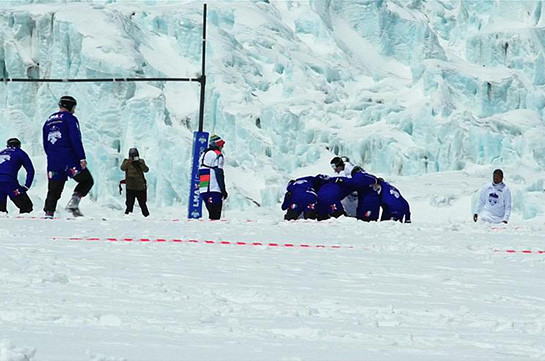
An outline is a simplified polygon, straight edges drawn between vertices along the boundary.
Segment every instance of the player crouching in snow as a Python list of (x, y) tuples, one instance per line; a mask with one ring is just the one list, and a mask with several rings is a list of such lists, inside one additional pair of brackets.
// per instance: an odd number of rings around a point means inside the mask
[(223, 169), (224, 165), (224, 158), (222, 150), (226, 142), (217, 135), (211, 135), (208, 147), (203, 153), (200, 160), (199, 175), (199, 188), (201, 197), (209, 213), (209, 219), (214, 220), (219, 220), (221, 216), (223, 202), (228, 196), (226, 189)]
[(283, 202), (281, 206), (282, 210), (287, 211), (284, 217), (285, 220), (296, 220), (303, 214), (304, 219), (316, 219), (317, 215), (316, 211), (317, 201), (317, 191), (328, 177), (324, 175), (315, 176), (310, 176), (299, 178), (295, 180), (290, 180), (287, 187)]
[(382, 210), (381, 221), (390, 220), (408, 223), (411, 223), (409, 203), (405, 200), (398, 189), (381, 178), (378, 178), (381, 190), (380, 191), (380, 203)]
[(145, 217), (150, 215), (146, 202), (147, 202), (147, 183), (144, 174), (149, 171), (149, 167), (145, 163), (144, 159), (141, 159), (137, 148), (131, 148), (129, 151), (129, 158), (123, 161), (120, 167), (122, 171), (125, 171), (126, 197), (126, 207), (125, 214), (133, 213), (135, 199), (137, 199), (143, 215)]
[(357, 191), (358, 195), (358, 203), (356, 211), (356, 218), (365, 221), (377, 221), (379, 217), (380, 207), (380, 185), (377, 178), (374, 175), (364, 172), (361, 168), (357, 167), (352, 172), (352, 178), (343, 178), (343, 181), (347, 187), (347, 191)]
[[(7, 141), (7, 148), (0, 152), (0, 212), (7, 212), (7, 198), (8, 196), (19, 209), (20, 213), (30, 213), (33, 209), (33, 204), (27, 194), (28, 190), (32, 184), (35, 172), (31, 161), (27, 153), (20, 149), (21, 143), (17, 138), (12, 138)], [(27, 175), (25, 184), (22, 186), (18, 183), (17, 176), (21, 166), (25, 168)]]
[(331, 217), (337, 218), (346, 214), (345, 210), (341, 201), (352, 192), (352, 189), (344, 183), (345, 177), (331, 177), (320, 187), (317, 193), (318, 198), (317, 211), (317, 221), (328, 219)]

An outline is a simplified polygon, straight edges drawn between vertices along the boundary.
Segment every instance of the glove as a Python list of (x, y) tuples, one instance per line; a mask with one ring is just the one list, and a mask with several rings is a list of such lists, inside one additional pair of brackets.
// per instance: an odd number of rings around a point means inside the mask
[(228, 198), (228, 194), (227, 191), (223, 190), (225, 191), (222, 191), (222, 197), (223, 199), (227, 199)]

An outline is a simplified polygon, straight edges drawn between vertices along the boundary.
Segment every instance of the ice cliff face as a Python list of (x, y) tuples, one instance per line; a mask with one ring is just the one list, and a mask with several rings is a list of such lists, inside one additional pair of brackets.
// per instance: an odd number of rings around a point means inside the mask
[[(385, 176), (423, 174), (429, 172), (467, 170), (473, 166), (487, 164), (540, 171), (545, 167), (543, 108), (545, 102), (544, 17), (542, 1), (424, 1), (316, 0), (307, 2), (277, 1), (234, 2), (218, 1), (209, 2), (205, 130), (219, 134), (226, 140), (227, 175), (232, 197), (229, 207), (242, 208), (253, 205), (249, 198), (268, 206), (277, 202), (287, 178), (321, 167), (326, 174), (328, 160), (335, 154), (346, 155), (370, 171)], [(117, 1), (70, 3), (50, 1), (3, 2), (0, 8), (0, 73), (5, 77), (70, 78), (155, 76), (194, 77), (200, 70), (202, 6), (199, 2)], [(107, 205), (118, 206), (122, 201), (116, 196), (117, 182), (123, 176), (117, 168), (130, 147), (137, 146), (152, 170), (148, 176), (152, 201), (157, 205), (187, 204), (192, 131), (196, 129), (199, 85), (182, 83), (30, 84), (0, 83), (0, 109), (5, 119), (0, 124), (0, 139), (18, 135), (42, 170), (41, 126), (61, 95), (70, 94), (78, 99), (78, 114), (91, 167), (97, 181), (92, 197)], [(531, 184), (528, 179), (528, 192), (537, 191)]]

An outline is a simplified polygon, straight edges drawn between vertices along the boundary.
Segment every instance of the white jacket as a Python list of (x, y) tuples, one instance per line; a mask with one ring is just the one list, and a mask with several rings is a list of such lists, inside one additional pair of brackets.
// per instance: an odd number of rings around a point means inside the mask
[(483, 187), (480, 192), (479, 200), (476, 208), (474, 214), (479, 214), (481, 220), (492, 223), (500, 223), (503, 221), (508, 221), (511, 213), (512, 202), (511, 193), (509, 187), (502, 182), (498, 184), (491, 182)]
[(221, 152), (222, 151), (209, 149), (202, 155), (200, 160), (199, 175), (200, 184), (199, 187), (200, 193), (209, 192), (221, 192), (221, 188), (217, 179), (215, 169), (223, 169), (224, 165), (224, 158)]

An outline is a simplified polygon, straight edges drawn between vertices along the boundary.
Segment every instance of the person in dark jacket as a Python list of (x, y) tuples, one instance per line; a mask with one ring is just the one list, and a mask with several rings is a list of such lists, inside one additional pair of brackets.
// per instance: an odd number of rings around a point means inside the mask
[(78, 183), (66, 208), (75, 216), (82, 216), (79, 207), (80, 200), (88, 194), (94, 183), (92, 176), (87, 166), (86, 155), (83, 147), (78, 119), (73, 115), (77, 104), (76, 100), (70, 96), (62, 96), (59, 101), (59, 111), (51, 115), (46, 121), (43, 127), (43, 144), (47, 159), (48, 191), (44, 207), (46, 218), (52, 218), (68, 177), (72, 178)]
[(129, 151), (129, 159), (124, 159), (120, 167), (122, 171), (125, 171), (126, 197), (126, 207), (125, 214), (133, 213), (135, 199), (137, 199), (143, 215), (146, 217), (150, 214), (146, 204), (147, 200), (147, 186), (144, 174), (149, 171), (149, 169), (144, 160), (140, 158), (137, 148), (131, 148)]
[[(20, 213), (30, 213), (33, 209), (33, 205), (27, 193), (32, 184), (35, 172), (33, 165), (28, 155), (20, 148), (21, 142), (16, 138), (12, 138), (7, 141), (7, 148), (0, 152), (0, 212), (7, 212), (7, 198), (8, 196), (19, 209)], [(21, 167), (24, 167), (27, 173), (26, 180), (24, 185), (20, 185), (17, 178), (17, 175)]]

